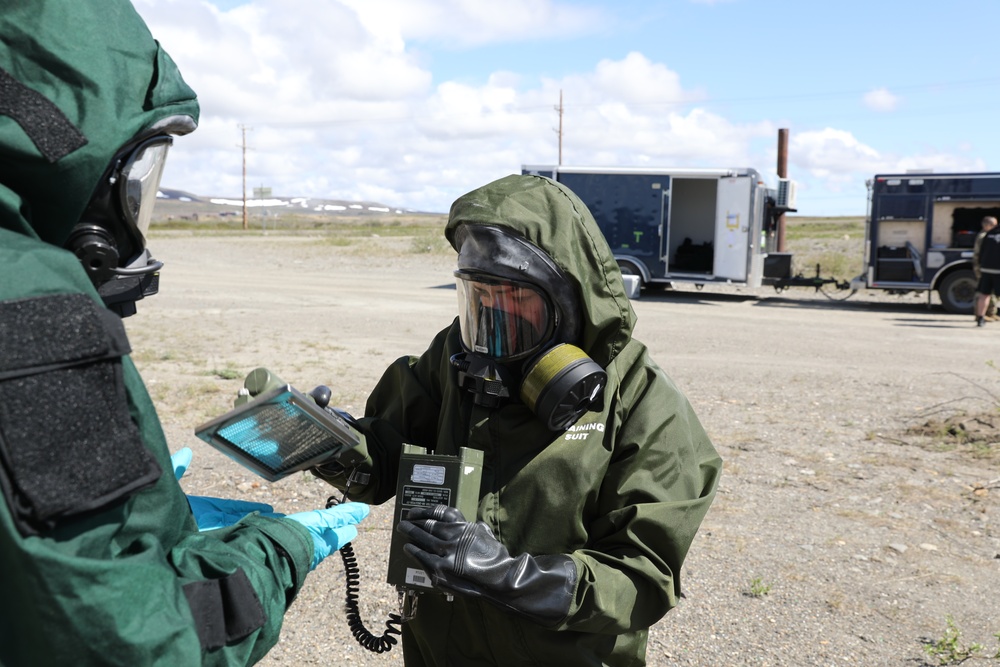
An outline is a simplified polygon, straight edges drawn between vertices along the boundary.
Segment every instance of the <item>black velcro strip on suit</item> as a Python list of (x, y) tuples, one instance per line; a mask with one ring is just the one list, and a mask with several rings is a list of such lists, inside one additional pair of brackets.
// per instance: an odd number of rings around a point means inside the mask
[(120, 358), (130, 350), (121, 320), (83, 294), (63, 294), (0, 302), (0, 337), (4, 352), (0, 359), (0, 485), (22, 534), (37, 534), (79, 515), (107, 508), (127, 499), (131, 494), (156, 482), (162, 472), (153, 455), (144, 447), (137, 426), (130, 416)]
[(36, 91), (29, 88), (13, 77), (5, 70), (0, 67), (0, 114), (11, 117), (24, 131), (41, 154), (52, 164), (86, 144), (88, 140), (54, 103)]
[(184, 585), (183, 590), (195, 621), (196, 628), (202, 648), (209, 651), (243, 639), (265, 624), (266, 618), (263, 608), (245, 572), (240, 568), (227, 577), (193, 582)]

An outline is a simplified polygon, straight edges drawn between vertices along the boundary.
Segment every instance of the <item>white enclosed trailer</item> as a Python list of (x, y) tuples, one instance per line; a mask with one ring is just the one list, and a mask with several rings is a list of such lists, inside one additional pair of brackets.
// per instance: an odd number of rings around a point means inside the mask
[(617, 168), (524, 165), (521, 173), (541, 175), (566, 185), (587, 205), (606, 238), (623, 273), (639, 275), (643, 285), (686, 283), (697, 285), (720, 283), (756, 287), (763, 285), (783, 286), (791, 280), (791, 254), (773, 252), (775, 220), (783, 212), (794, 210), (794, 182), (781, 179), (777, 189), (768, 188), (755, 169)]

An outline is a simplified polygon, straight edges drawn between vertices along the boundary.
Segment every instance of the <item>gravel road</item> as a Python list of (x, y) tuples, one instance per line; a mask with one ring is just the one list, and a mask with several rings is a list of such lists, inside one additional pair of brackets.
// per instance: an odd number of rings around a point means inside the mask
[[(691, 400), (726, 462), (718, 498), (704, 523), (681, 574), (686, 598), (652, 630), (647, 659), (650, 666), (936, 665), (924, 645), (945, 638), (949, 620), (962, 633), (956, 646), (985, 645), (972, 662), (996, 664), (1000, 643), (1000, 447), (954, 447), (906, 430), (957, 410), (995, 415), (1000, 404), (1000, 372), (990, 364), (1000, 350), (1000, 322), (977, 330), (971, 319), (928, 308), (924, 297), (893, 297), (867, 292), (839, 302), (804, 289), (781, 294), (709, 287), (702, 291), (645, 292), (633, 303), (639, 318), (636, 334)], [(196, 457), (182, 483), (190, 493), (266, 501), (285, 513), (323, 505), (331, 489), (305, 474), (269, 485), (192, 437), (193, 427), (228, 410), (246, 372), (265, 365), (303, 391), (323, 383), (333, 388), (335, 404), (360, 414), (367, 394), (386, 365), (401, 354), (418, 353), (455, 312), (450, 255), (412, 252), (404, 240), (374, 239), (364, 246), (335, 244), (319, 236), (199, 236), (159, 233), (150, 245), (164, 265), (159, 296), (139, 303), (139, 315), (127, 320), (137, 362), (157, 404), (173, 450), (191, 445)], [(401, 650), (376, 656), (352, 640), (343, 613), (343, 566), (334, 556), (313, 573), (286, 618), (282, 639), (261, 665), (402, 665)], [(397, 595), (384, 581), (390, 507), (376, 507), (354, 544), (362, 569), (362, 610), (369, 629), (378, 632)]]

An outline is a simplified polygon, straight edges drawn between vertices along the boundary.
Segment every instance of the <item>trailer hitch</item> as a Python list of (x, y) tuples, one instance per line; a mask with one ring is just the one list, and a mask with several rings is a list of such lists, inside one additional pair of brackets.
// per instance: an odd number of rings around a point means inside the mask
[(790, 287), (812, 287), (818, 292), (823, 287), (831, 284), (839, 290), (851, 289), (851, 283), (848, 281), (840, 281), (832, 277), (822, 277), (820, 265), (816, 264), (816, 275), (812, 277), (805, 277), (800, 273), (792, 277), (781, 279), (774, 283), (775, 290), (779, 292)]

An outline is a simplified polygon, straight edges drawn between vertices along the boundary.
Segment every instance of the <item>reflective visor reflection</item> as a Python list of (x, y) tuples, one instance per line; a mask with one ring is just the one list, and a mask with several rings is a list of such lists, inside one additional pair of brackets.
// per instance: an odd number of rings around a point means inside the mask
[(460, 322), (463, 341), (468, 350), (500, 359), (507, 359), (525, 355), (533, 351), (548, 338), (551, 328), (550, 308), (544, 295), (531, 286), (508, 281), (476, 279), (456, 273)]

